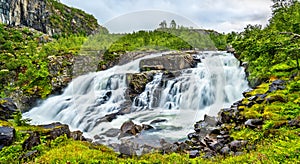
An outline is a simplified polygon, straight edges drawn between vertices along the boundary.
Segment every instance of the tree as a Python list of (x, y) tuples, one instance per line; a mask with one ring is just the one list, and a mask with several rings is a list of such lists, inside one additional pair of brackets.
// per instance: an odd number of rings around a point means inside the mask
[(166, 20), (164, 20), (159, 24), (160, 28), (167, 28), (167, 25)]
[(176, 24), (175, 20), (172, 20), (170, 24), (170, 28), (175, 29), (176, 29)]

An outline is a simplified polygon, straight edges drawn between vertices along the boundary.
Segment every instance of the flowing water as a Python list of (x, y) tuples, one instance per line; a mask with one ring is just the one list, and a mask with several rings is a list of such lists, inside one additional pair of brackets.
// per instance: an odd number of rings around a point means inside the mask
[[(44, 124), (58, 121), (69, 125), (73, 130), (78, 129), (84, 132), (85, 136), (92, 138), (96, 135), (104, 136), (106, 131), (113, 128), (120, 128), (125, 121), (130, 120), (137, 124), (151, 124), (155, 129), (151, 131), (140, 134), (139, 138), (143, 143), (147, 140), (155, 141), (160, 138), (164, 138), (170, 141), (174, 141), (184, 139), (189, 132), (193, 130), (193, 124), (197, 121), (203, 119), (204, 114), (215, 115), (223, 107), (228, 107), (234, 102), (242, 98), (242, 92), (248, 88), (243, 67), (239, 67), (239, 61), (231, 54), (220, 52), (203, 52), (194, 56), (202, 61), (198, 63), (196, 68), (181, 70), (179, 76), (172, 77), (168, 77), (161, 73), (154, 75), (153, 80), (146, 85), (144, 92), (133, 99), (130, 114), (120, 115), (111, 122), (104, 122), (98, 121), (108, 114), (116, 112), (123, 109), (128, 99), (126, 99), (127, 82), (126, 77), (126, 73), (138, 73), (140, 59), (121, 66), (116, 66), (105, 71), (96, 72), (81, 76), (73, 80), (61, 95), (51, 97), (46, 100), (39, 106), (32, 109), (28, 112), (24, 113), (24, 117), (32, 119), (32, 124)], [(102, 142), (109, 143), (116, 142), (117, 138), (102, 137)], [(160, 56), (162, 54), (154, 54), (141, 59)]]

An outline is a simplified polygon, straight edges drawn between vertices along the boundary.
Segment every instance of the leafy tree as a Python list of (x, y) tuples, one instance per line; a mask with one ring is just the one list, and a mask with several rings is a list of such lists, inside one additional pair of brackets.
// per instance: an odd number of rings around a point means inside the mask
[(172, 20), (170, 24), (170, 28), (175, 29), (176, 29), (176, 24), (175, 20)]

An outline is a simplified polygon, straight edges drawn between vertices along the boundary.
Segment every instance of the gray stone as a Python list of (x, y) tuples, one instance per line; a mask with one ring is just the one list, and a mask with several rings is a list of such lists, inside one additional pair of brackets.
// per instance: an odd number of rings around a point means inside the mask
[(140, 70), (144, 71), (155, 70), (165, 70), (172, 71), (181, 70), (183, 69), (195, 67), (196, 62), (193, 59), (192, 55), (188, 54), (167, 54), (162, 56), (148, 59), (142, 59), (139, 65), (140, 66)]
[(15, 138), (15, 133), (16, 133), (14, 128), (9, 127), (5, 126), (0, 126), (0, 151), (4, 146), (8, 146), (10, 145), (14, 142)]

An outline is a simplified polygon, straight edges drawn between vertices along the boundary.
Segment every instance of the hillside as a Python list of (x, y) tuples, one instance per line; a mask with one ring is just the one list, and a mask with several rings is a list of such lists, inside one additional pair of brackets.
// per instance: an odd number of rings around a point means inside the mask
[(0, 2), (1, 9), (0, 12), (0, 23), (2, 23), (14, 26), (24, 26), (29, 27), (47, 34), (52, 36), (59, 35), (78, 34), (85, 35), (89, 35), (97, 32), (101, 30), (107, 30), (98, 24), (97, 21), (93, 16), (88, 14), (81, 10), (70, 7), (63, 4), (56, 0), (5, 0)]
[[(107, 30), (98, 25), (96, 19), (80, 10), (68, 7), (54, 0), (30, 1), (26, 0), (14, 1), (13, 5), (6, 5), (10, 0), (0, 1), (0, 5), (7, 7), (0, 14), (0, 21), (6, 24), (0, 24), (0, 81), (0, 163), (298, 163), (300, 159), (300, 86), (299, 52), (300, 46), (300, 2), (294, 0), (287, 4), (277, 0), (272, 8), (273, 14), (267, 27), (263, 28), (259, 25), (248, 25), (242, 33), (233, 32), (225, 35), (209, 31), (181, 29), (162, 29), (148, 32), (142, 31), (126, 35), (116, 34), (109, 34)], [(75, 59), (83, 53), (90, 53), (97, 56), (95, 62), (100, 70), (104, 70), (114, 66), (120, 56), (136, 52), (139, 53), (169, 50), (175, 50), (179, 51), (189, 49), (211, 50), (217, 48), (223, 51), (230, 43), (235, 50), (234, 54), (246, 69), (249, 83), (252, 89), (243, 93), (244, 98), (232, 104), (229, 108), (221, 109), (217, 117), (206, 116), (194, 124), (194, 132), (190, 133), (185, 141), (171, 144), (165, 143), (165, 149), (157, 150), (143, 156), (128, 156), (116, 152), (100, 144), (95, 144), (83, 137), (80, 131), (70, 132), (69, 126), (58, 123), (39, 126), (34, 126), (27, 124), (29, 120), (23, 120), (20, 109), (25, 110), (35, 105), (36, 100), (44, 99), (51, 94), (60, 94), (74, 76)], [(137, 77), (131, 82), (142, 81), (145, 86), (149, 79), (145, 74), (134, 74), (129, 77)], [(163, 75), (170, 79), (176, 75), (164, 70)], [(98, 35), (86, 36), (95, 33), (99, 28), (103, 30)], [(31, 10), (36, 10), (37, 15), (31, 15)], [(8, 13), (18, 15), (10, 18)], [(114, 119), (108, 115), (106, 119)]]

